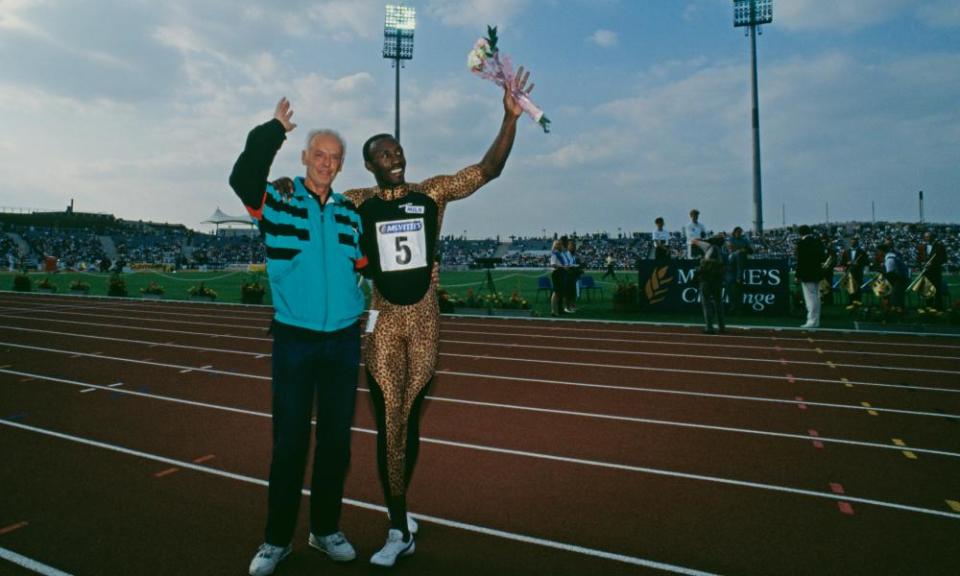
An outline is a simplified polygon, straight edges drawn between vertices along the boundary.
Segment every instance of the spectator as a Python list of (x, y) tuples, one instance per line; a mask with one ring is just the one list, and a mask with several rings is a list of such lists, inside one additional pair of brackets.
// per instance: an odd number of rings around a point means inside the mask
[(661, 267), (666, 265), (670, 258), (669, 245), (670, 236), (668, 232), (664, 230), (665, 221), (662, 217), (658, 217), (654, 220), (656, 229), (652, 234), (653, 252), (654, 266)]
[(725, 327), (723, 311), (722, 293), (724, 273), (723, 236), (715, 236), (707, 240), (695, 238), (692, 240), (701, 252), (700, 261), (697, 271), (701, 301), (705, 323), (704, 334), (715, 334), (713, 325), (715, 321), (720, 334), (725, 333)]
[(559, 239), (553, 242), (550, 260), (550, 264), (553, 269), (551, 276), (552, 289), (551, 302), (551, 315), (556, 317), (566, 312), (564, 305), (564, 298), (566, 282), (566, 261), (563, 255), (564, 247), (564, 241)]
[(694, 244), (693, 240), (706, 238), (706, 231), (704, 225), (699, 222), (699, 210), (693, 208), (689, 214), (691, 221), (684, 228), (684, 234), (686, 239), (687, 247), (686, 254), (688, 259), (697, 258), (701, 253), (701, 249)]
[(800, 327), (805, 328), (819, 328), (820, 316), (820, 304), (819, 283), (822, 279), (823, 273), (822, 265), (825, 255), (823, 244), (817, 235), (812, 234), (809, 226), (804, 225), (799, 228), (801, 237), (796, 246), (796, 276), (802, 287), (803, 296), (807, 312), (807, 322)]
[(725, 270), (725, 282), (731, 313), (736, 314), (740, 312), (743, 301), (743, 275), (746, 268), (748, 255), (753, 252), (749, 240), (744, 237), (742, 227), (736, 226), (727, 240), (727, 264)]

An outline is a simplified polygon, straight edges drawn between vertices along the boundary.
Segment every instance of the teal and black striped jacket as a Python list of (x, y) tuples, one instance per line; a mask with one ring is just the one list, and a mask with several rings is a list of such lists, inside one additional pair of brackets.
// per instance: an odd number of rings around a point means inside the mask
[(230, 177), (230, 185), (241, 199), (249, 212), (258, 222), (266, 246), (267, 266), (276, 321), (288, 325), (319, 332), (331, 332), (345, 328), (356, 322), (364, 307), (364, 297), (358, 285), (357, 270), (363, 267), (366, 261), (360, 250), (361, 221), (354, 205), (343, 196), (331, 191), (323, 205), (316, 196), (305, 188), (303, 177), (296, 178), (293, 197), (285, 201), (267, 180), (270, 167), (285, 138), (285, 131), (281, 123), (275, 119), (253, 129), (248, 136), (245, 148), (235, 164)]

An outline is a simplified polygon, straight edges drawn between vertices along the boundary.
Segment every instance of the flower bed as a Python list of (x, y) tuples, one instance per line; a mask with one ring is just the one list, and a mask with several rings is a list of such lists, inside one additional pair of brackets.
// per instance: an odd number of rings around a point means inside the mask
[(90, 285), (84, 282), (78, 280), (72, 281), (69, 286), (69, 289), (72, 294), (80, 294), (84, 295), (88, 294), (90, 289)]
[(528, 302), (516, 289), (509, 298), (504, 298), (500, 292), (478, 294), (471, 288), (466, 291), (463, 299), (442, 289), (438, 291), (438, 299), (441, 312), (461, 314), (501, 316), (531, 316), (533, 312)]
[(202, 301), (215, 301), (217, 297), (217, 293), (213, 290), (205, 286), (204, 282), (200, 282), (198, 285), (192, 286), (188, 289), (188, 294), (191, 300)]
[(155, 281), (151, 281), (146, 287), (140, 289), (141, 297), (145, 299), (162, 299), (165, 292), (164, 288)]

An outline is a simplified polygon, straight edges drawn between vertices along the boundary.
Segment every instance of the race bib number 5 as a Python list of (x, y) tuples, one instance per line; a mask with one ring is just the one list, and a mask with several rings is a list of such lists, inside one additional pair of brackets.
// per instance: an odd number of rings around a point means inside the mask
[(376, 236), (381, 268), (384, 272), (403, 271), (426, 267), (426, 240), (425, 227), (423, 218), (404, 219), (377, 223)]

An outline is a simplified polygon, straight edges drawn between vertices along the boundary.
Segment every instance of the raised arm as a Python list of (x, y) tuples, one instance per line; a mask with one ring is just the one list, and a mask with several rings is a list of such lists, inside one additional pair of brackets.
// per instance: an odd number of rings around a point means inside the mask
[[(503, 98), (504, 116), (498, 135), (479, 164), (485, 183), (496, 178), (501, 174), (512, 148), (516, 134), (516, 126), (518, 118), (522, 113), (522, 109), (509, 88), (505, 85)], [(520, 66), (514, 79), (514, 87), (517, 92), (530, 93), (534, 87), (532, 83), (525, 88), (530, 75)]]
[(273, 119), (256, 127), (249, 133), (244, 150), (236, 161), (229, 179), (230, 185), (246, 206), (255, 210), (262, 206), (270, 167), (288, 132), (294, 129), (296, 125), (291, 122), (292, 112), (288, 99), (282, 98), (276, 107)]

